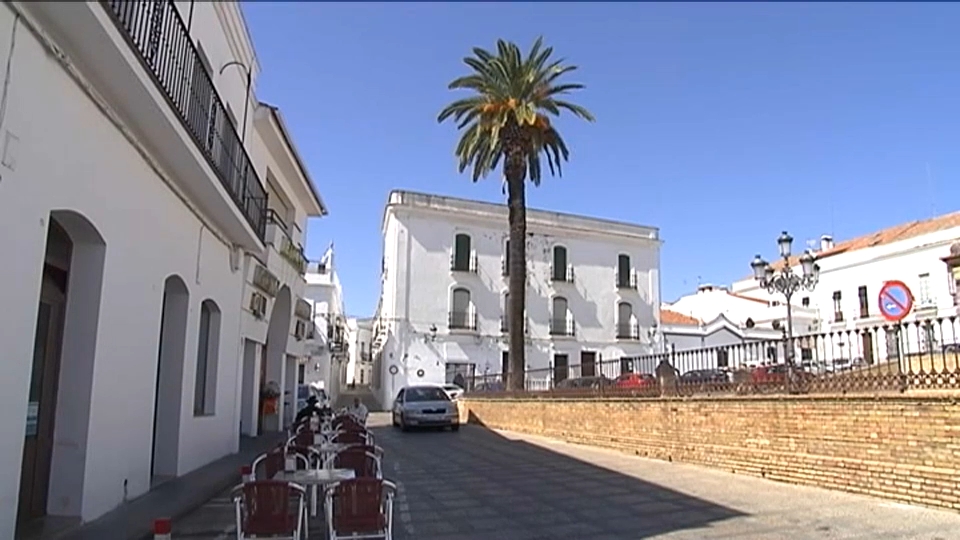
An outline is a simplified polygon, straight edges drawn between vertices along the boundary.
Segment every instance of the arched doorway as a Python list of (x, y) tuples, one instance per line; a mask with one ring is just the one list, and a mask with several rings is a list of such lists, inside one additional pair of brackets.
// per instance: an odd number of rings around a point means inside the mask
[(189, 307), (189, 292), (183, 279), (173, 274), (164, 281), (155, 389), (151, 474), (153, 486), (165, 479), (177, 476), (178, 470), (180, 423), (182, 411), (182, 404), (185, 348)]
[(50, 213), (38, 308), (33, 359), (28, 401), (28, 415), (18, 499), (18, 525), (47, 514), (62, 516), (79, 516), (81, 511), (91, 397), (106, 244), (96, 227), (85, 217), (73, 211), (59, 210)]
[[(259, 421), (260, 433), (264, 431), (279, 431), (283, 429), (282, 420), (284, 412), (283, 407), (283, 391), (285, 387), (286, 355), (287, 342), (289, 338), (292, 315), (292, 295), (290, 289), (286, 286), (282, 286), (275, 297), (268, 325), (266, 340), (263, 351), (260, 369), (260, 417)], [(264, 399), (265, 393), (269, 389), (279, 391), (276, 401), (272, 403), (268, 400)]]

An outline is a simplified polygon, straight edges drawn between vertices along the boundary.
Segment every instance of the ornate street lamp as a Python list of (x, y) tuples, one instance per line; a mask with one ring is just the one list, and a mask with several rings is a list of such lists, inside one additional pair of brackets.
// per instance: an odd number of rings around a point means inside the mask
[(793, 341), (792, 298), (795, 293), (801, 290), (813, 291), (819, 280), (819, 267), (812, 252), (808, 249), (799, 258), (802, 274), (798, 274), (793, 271), (789, 260), (791, 255), (793, 238), (784, 230), (777, 240), (780, 257), (783, 262), (782, 267), (777, 271), (758, 254), (751, 263), (755, 278), (763, 288), (771, 294), (781, 293), (786, 298), (787, 314), (787, 340), (789, 345), (787, 349), (787, 362), (792, 365), (794, 353)]

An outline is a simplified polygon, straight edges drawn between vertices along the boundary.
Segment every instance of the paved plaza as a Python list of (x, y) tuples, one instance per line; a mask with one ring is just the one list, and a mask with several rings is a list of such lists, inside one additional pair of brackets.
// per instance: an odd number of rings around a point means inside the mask
[[(370, 415), (378, 443), (385, 449), (384, 476), (397, 483), (399, 492), (395, 506), (395, 538), (407, 540), (536, 540), (725, 539), (803, 540), (808, 539), (874, 540), (878, 539), (947, 540), (960, 537), (960, 514), (908, 506), (860, 496), (785, 484), (693, 466), (639, 458), (608, 450), (578, 446), (525, 435), (494, 432), (478, 426), (464, 426), (460, 432), (402, 432), (389, 427), (389, 414)], [(176, 523), (174, 539), (219, 540), (234, 538), (232, 505), (226, 493)], [(323, 539), (318, 531), (310, 540)]]

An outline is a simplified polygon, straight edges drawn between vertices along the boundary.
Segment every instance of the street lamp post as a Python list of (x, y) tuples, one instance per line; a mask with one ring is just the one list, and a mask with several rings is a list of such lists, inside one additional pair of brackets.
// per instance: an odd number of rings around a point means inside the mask
[(798, 274), (793, 271), (789, 260), (791, 255), (793, 238), (784, 230), (777, 240), (779, 253), (784, 265), (777, 271), (758, 254), (751, 263), (755, 278), (763, 288), (771, 294), (779, 293), (785, 296), (787, 313), (787, 362), (791, 367), (794, 363), (792, 305), (792, 296), (800, 290), (814, 290), (819, 280), (819, 268), (811, 251), (807, 249), (799, 259), (803, 274)]

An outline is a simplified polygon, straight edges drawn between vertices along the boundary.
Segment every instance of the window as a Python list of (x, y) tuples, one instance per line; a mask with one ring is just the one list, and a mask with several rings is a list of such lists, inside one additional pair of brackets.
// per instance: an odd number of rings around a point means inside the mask
[(457, 329), (474, 329), (471, 305), (471, 296), (469, 291), (464, 288), (457, 288), (452, 291), (451, 311), (450, 314), (449, 327)]
[(729, 366), (729, 353), (728, 349), (722, 348), (716, 350), (717, 360), (717, 368), (725, 368)]
[(923, 273), (918, 276), (919, 283), (918, 294), (918, 305), (923, 306), (928, 306), (934, 304), (930, 289), (930, 273)]
[(509, 370), (509, 350), (503, 350), (501, 356), (501, 372), (505, 383), (505, 378)]
[(455, 241), (452, 265), (452, 270), (456, 271), (467, 272), (471, 270), (471, 236), (462, 233), (455, 236)]
[[(307, 365), (303, 364), (298, 365), (297, 382), (298, 385), (304, 384), (305, 378), (305, 369)], [(301, 387), (304, 388), (306, 387)]]
[(504, 246), (504, 254), (502, 260), (502, 276), (509, 276), (510, 250), (510, 244), (509, 240), (506, 240)]
[(633, 360), (628, 358), (620, 358), (620, 371), (621, 375), (631, 373), (633, 372)]
[(834, 291), (833, 296), (834, 322), (841, 322), (844, 320), (842, 311), (841, 302), (842, 295), (841, 291)]
[(553, 249), (553, 255), (552, 278), (553, 281), (569, 281), (568, 276), (567, 249), (562, 246), (555, 246)]
[(810, 305), (810, 298), (808, 297), (803, 297), (801, 303), (803, 307), (809, 307)]
[(618, 255), (617, 280), (617, 286), (620, 288), (626, 288), (630, 286), (630, 276), (631, 270), (630, 257), (624, 254)]
[(568, 316), (568, 304), (566, 298), (557, 296), (553, 298), (552, 305), (552, 311), (551, 334), (565, 336), (572, 335), (572, 322)]
[(194, 404), (194, 416), (210, 416), (215, 414), (215, 408), (217, 381), (217, 370), (220, 336), (220, 310), (212, 300), (204, 300), (201, 305), (198, 338)]
[(621, 302), (618, 304), (617, 327), (617, 337), (623, 339), (637, 339), (637, 329), (633, 323), (632, 305), (628, 302)]
[(554, 368), (553, 381), (555, 385), (569, 377), (569, 364), (568, 355), (564, 354), (554, 354)]
[(860, 286), (858, 289), (858, 294), (860, 313), (860, 318), (865, 318), (869, 317), (869, 306), (868, 291), (866, 286)]
[(510, 309), (509, 298), (509, 293), (505, 293), (503, 297), (503, 312), (501, 318), (501, 331), (505, 332), (509, 331), (509, 313)]

